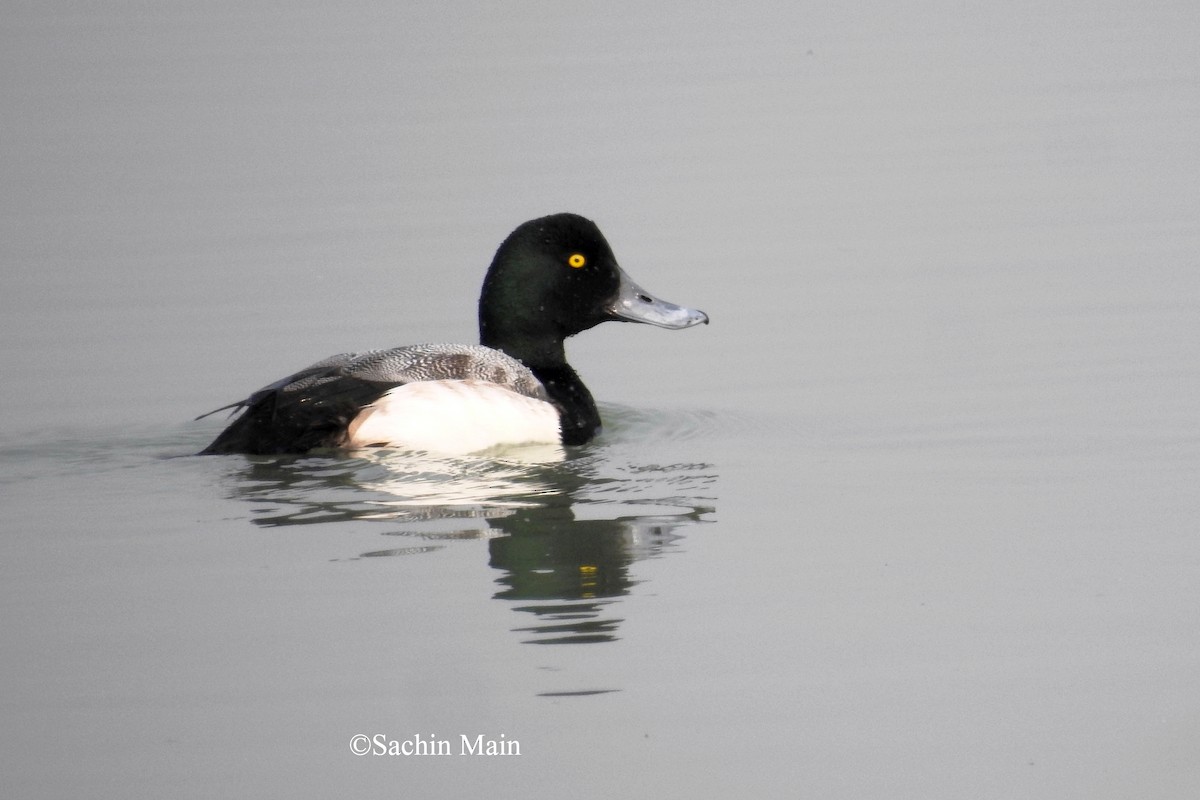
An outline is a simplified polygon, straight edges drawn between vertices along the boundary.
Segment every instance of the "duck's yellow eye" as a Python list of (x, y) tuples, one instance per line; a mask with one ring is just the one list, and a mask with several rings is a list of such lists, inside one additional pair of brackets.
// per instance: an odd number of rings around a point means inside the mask
[(581, 268), (586, 265), (586, 260), (585, 256), (579, 253), (574, 253), (568, 257), (567, 262), (569, 266), (576, 269)]

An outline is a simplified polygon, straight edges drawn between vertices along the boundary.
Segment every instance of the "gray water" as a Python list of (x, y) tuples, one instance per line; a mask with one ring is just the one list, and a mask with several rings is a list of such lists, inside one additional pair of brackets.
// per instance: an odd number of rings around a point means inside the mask
[[(1182, 798), (1200, 793), (1200, 424), (1200, 49), (1200, 13), (1193, 2), (1015, 4), (744, 4), (717, 9), (641, 1), (603, 4), (261, 4), (13, 3), (0, 18), (0, 368), (0, 768), (6, 797), (468, 797), (528, 791), (574, 797)], [(385, 454), (301, 459), (194, 457), (223, 423), (192, 418), (330, 353), (424, 341), (473, 341), (477, 285), (498, 242), (522, 220), (567, 209), (596, 219), (632, 277), (662, 297), (708, 311), (712, 325), (684, 332), (606, 325), (570, 341), (569, 356), (602, 403), (606, 435), (557, 464)], [(354, 755), (357, 734), (386, 743), (449, 742), (451, 755)], [(497, 741), (519, 756), (460, 755), (462, 737)]]

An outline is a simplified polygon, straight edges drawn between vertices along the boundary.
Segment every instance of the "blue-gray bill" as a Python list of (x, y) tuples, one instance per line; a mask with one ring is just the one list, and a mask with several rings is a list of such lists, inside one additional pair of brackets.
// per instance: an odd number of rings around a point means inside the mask
[(620, 280), (617, 294), (607, 307), (608, 311), (618, 320), (650, 324), (670, 329), (681, 329), (709, 322), (708, 316), (700, 310), (683, 307), (657, 298), (637, 285), (623, 270), (619, 270)]

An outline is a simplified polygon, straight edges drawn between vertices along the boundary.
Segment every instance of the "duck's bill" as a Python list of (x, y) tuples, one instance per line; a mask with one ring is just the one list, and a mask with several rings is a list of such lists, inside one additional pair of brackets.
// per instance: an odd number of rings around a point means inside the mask
[(608, 310), (617, 320), (652, 324), (669, 329), (680, 329), (709, 322), (708, 316), (701, 311), (676, 305), (657, 298), (639, 286), (621, 269), (619, 287), (616, 297), (608, 304)]

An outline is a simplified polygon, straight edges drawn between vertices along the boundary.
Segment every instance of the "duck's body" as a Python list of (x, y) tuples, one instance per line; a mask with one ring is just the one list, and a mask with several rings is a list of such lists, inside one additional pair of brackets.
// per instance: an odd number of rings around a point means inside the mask
[(502, 352), (478, 345), (427, 344), (333, 356), (272, 384), (230, 407), (247, 409), (203, 452), (210, 453), (245, 452), (263, 454), (304, 452), (315, 449), (389, 446), (457, 453), (471, 452), (502, 444), (560, 442), (559, 414), (540, 382), (528, 368)]
[(657, 300), (633, 283), (618, 266), (607, 243), (594, 224), (577, 215), (561, 214), (524, 223), (499, 248), (485, 279), (479, 303), (480, 345), (429, 344), (333, 356), (269, 385), (230, 407), (246, 409), (203, 453), (300, 454), (314, 449), (383, 446), (456, 453), (474, 452), (505, 444), (540, 443), (583, 444), (599, 433), (601, 422), (593, 397), (565, 359), (564, 338), (607, 320), (646, 322), (668, 328), (681, 328), (708, 321), (705, 314)]

